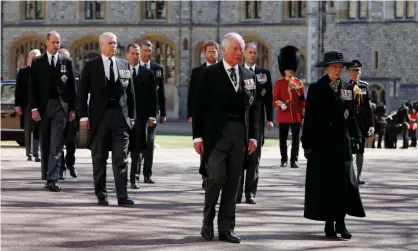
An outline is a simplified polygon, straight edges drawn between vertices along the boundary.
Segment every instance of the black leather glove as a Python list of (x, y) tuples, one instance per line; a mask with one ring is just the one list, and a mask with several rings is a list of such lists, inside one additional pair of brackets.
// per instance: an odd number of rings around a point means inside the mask
[(304, 151), (304, 155), (307, 160), (309, 160), (310, 157), (312, 152), (312, 149), (305, 149)]
[(351, 138), (351, 150), (352, 154), (355, 154), (359, 153), (360, 147), (360, 141), (354, 138)]

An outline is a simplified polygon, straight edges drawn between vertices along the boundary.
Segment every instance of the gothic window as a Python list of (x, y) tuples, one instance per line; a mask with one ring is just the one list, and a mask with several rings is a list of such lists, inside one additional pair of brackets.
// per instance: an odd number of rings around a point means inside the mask
[(305, 56), (301, 54), (300, 57), (299, 66), (298, 70), (296, 74), (296, 77), (303, 81), (305, 84), (306, 80), (306, 60)]
[(366, 19), (368, 16), (368, 1), (362, 1), (352, 0), (348, 2), (348, 15), (349, 19)]
[(261, 17), (260, 11), (261, 7), (261, 2), (259, 1), (245, 1), (245, 14), (246, 12), (245, 18), (248, 19), (260, 19)]
[(158, 40), (150, 40), (153, 45), (152, 55), (152, 59), (163, 67), (164, 73), (165, 83), (168, 84), (177, 84), (176, 73), (176, 63), (175, 65), (176, 57), (175, 48), (174, 48), (168, 44)]
[(415, 6), (416, 2), (414, 1), (408, 0), (410, 1), (406, 1), (406, 18), (414, 18), (415, 16)]
[(306, 1), (287, 1), (288, 5), (288, 14), (289, 18), (301, 18), (305, 17), (306, 13)]
[(105, 5), (104, 1), (85, 1), (85, 19), (90, 20), (103, 20), (105, 16)]
[(23, 43), (16, 47), (15, 56), (15, 61), (14, 70), (16, 73), (18, 69), (23, 67), (27, 65), (27, 58), (30, 51), (34, 49), (39, 49), (42, 53), (45, 51), (46, 47), (44, 41), (34, 40), (30, 41), (28, 41)]
[(206, 59), (203, 46), (202, 46), (199, 53), (199, 63), (198, 61), (199, 65), (200, 65), (206, 62)]
[(86, 41), (79, 45), (75, 48), (73, 53), (71, 53), (75, 63), (75, 70), (81, 72), (84, 66), (85, 62), (94, 58), (98, 56), (100, 56), (100, 51), (99, 42), (94, 40), (90, 40), (92, 41)]
[(165, 1), (157, 1), (153, 0), (155, 1), (145, 1), (145, 19), (152, 20), (164, 20), (166, 17), (166, 5)]
[(24, 18), (26, 20), (43, 20), (44, 18), (44, 6), (45, 2), (43, 1), (24, 1), (24, 9), (25, 13)]

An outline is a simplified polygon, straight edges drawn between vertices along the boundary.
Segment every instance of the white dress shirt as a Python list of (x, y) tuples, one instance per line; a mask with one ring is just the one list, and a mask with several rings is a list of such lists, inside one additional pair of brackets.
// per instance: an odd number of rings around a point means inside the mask
[[(57, 52), (53, 55), (54, 57), (54, 66), (58, 65), (57, 64), (58, 58), (59, 53)], [(51, 62), (52, 54), (50, 54), (47, 50), (47, 55), (48, 63), (51, 67)], [(37, 111), (37, 108), (34, 108), (30, 111)]]
[[(110, 78), (110, 61), (109, 57), (106, 56), (102, 54), (101, 56), (102, 58), (104, 67), (105, 75), (109, 80)], [(114, 56), (111, 57), (111, 58), (113, 62), (113, 68), (115, 79), (116, 81), (118, 78), (118, 71), (116, 61)]]
[(146, 64), (146, 68), (149, 69), (150, 69), (150, 60), (146, 63), (141, 60), (140, 61), (140, 65), (143, 66)]
[(255, 74), (255, 69), (256, 65), (255, 64), (252, 66), (251, 67), (249, 66), (245, 63), (244, 67), (247, 69), (250, 69), (248, 70), (252, 69), (252, 70)]
[[(223, 62), (225, 70), (229, 77), (231, 81), (231, 83), (236, 91), (237, 92), (238, 92), (240, 80), (240, 74), (238, 64), (233, 67), (231, 66), (223, 59)], [(236, 87), (230, 76), (231, 73), (230, 68), (235, 68), (236, 80), (238, 84), (237, 83)], [(201, 142), (204, 140), (200, 137), (198, 138), (193, 139), (193, 142)], [(250, 139), (251, 142), (252, 140), (257, 147), (257, 140), (255, 139)]]
[[(233, 67), (231, 66), (223, 59), (223, 64), (226, 72), (231, 81), (231, 83), (233, 86), (236, 92), (238, 92), (240, 80), (240, 76), (238, 64)], [(230, 76), (231, 72), (230, 69), (233, 68), (235, 69), (235, 72), (237, 84), (236, 87)]]

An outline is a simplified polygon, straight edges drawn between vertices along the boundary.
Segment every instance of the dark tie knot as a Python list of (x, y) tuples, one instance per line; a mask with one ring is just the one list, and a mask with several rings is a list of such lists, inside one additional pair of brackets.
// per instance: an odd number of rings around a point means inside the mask
[(250, 71), (254, 71), (253, 68), (249, 68)]
[(112, 58), (109, 58), (110, 62), (110, 65), (113, 66), (113, 63)]
[(235, 68), (230, 68), (230, 71), (233, 73), (235, 73)]

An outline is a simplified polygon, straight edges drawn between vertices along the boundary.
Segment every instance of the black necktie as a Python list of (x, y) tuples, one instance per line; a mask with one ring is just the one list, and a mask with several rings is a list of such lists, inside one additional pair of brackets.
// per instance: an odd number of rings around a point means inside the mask
[(134, 66), (133, 71), (133, 75), (132, 73), (134, 79), (136, 76), (136, 68)]
[(249, 68), (250, 71), (254, 72), (253, 68)]
[(232, 80), (235, 87), (237, 86), (237, 79), (235, 71), (235, 68), (230, 68), (231, 73), (230, 76), (231, 80)]
[(145, 65), (144, 63), (143, 67), (148, 68), (146, 63)]
[(52, 54), (51, 59), (50, 65), (53, 69), (55, 67), (54, 62), (54, 57)]
[(115, 82), (115, 77), (113, 67), (113, 62), (111, 58), (109, 58), (110, 62), (110, 67), (109, 71), (110, 70), (109, 74), (110, 78), (110, 81)]

